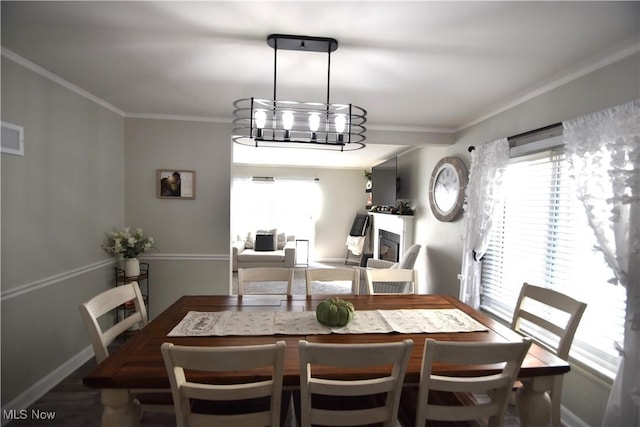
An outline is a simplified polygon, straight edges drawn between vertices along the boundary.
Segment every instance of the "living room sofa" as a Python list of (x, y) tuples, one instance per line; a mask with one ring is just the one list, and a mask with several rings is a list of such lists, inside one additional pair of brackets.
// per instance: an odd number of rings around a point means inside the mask
[(296, 243), (294, 235), (287, 235), (280, 233), (274, 241), (274, 250), (265, 250), (256, 244), (256, 236), (260, 235), (260, 232), (248, 235), (246, 239), (240, 239), (233, 242), (232, 247), (232, 268), (235, 273), (240, 268), (269, 267), (294, 268), (296, 261)]

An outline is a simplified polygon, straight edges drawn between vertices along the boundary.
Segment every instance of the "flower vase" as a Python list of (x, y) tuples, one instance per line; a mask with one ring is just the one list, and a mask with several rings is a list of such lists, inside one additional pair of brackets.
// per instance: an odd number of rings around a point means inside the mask
[(136, 258), (125, 258), (124, 262), (124, 266), (125, 276), (128, 277), (136, 277), (140, 275), (140, 267), (139, 260)]

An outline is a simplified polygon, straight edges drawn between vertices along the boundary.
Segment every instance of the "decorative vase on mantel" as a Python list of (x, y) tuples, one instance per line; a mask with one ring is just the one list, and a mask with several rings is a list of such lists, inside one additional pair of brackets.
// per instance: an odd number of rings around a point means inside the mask
[(136, 277), (140, 275), (140, 267), (139, 260), (136, 258), (125, 258), (124, 261), (124, 266), (125, 276), (128, 277)]

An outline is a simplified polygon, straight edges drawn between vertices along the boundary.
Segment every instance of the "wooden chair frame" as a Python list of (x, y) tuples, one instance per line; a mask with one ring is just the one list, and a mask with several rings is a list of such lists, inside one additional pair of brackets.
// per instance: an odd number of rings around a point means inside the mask
[[(290, 268), (279, 268), (257, 267), (255, 268), (239, 268), (237, 273), (238, 283), (238, 295), (241, 296), (245, 294), (244, 289), (244, 282), (257, 282), (278, 281), (287, 282), (286, 296), (292, 296), (292, 291), (294, 276), (294, 269)], [(267, 292), (259, 294), (276, 294), (274, 295), (284, 294), (280, 292)]]
[(305, 270), (306, 286), (306, 292), (307, 296), (313, 295), (312, 288), (312, 281), (351, 281), (352, 285), (351, 290), (352, 294), (359, 294), (360, 278), (360, 273), (359, 269), (353, 268), (311, 268)]
[[(95, 296), (88, 301), (80, 305), (79, 309), (98, 363), (107, 358), (109, 354), (108, 347), (119, 336), (134, 327), (142, 328), (148, 324), (146, 308), (138, 283), (135, 281), (109, 289)], [(141, 405), (143, 410), (155, 412), (173, 413), (173, 404), (170, 395), (170, 390), (166, 389), (141, 390), (131, 389), (130, 393), (135, 394)], [(128, 315), (103, 331), (99, 321), (103, 315), (111, 314), (113, 310), (133, 300), (132, 310), (127, 309), (121, 312)]]
[[(365, 269), (365, 276), (369, 294), (402, 294), (408, 292), (398, 292), (401, 286), (405, 286), (406, 283), (411, 283), (411, 289), (409, 293), (414, 294), (417, 292), (418, 284), (418, 276), (416, 270), (408, 269), (397, 269), (390, 268), (386, 269)], [(374, 289), (374, 283), (378, 283), (378, 288), (383, 287), (390, 290), (390, 292), (376, 292)]]
[[(206, 347), (186, 346), (178, 346), (171, 343), (163, 343), (161, 349), (170, 381), (178, 427), (217, 425), (228, 427), (263, 426), (279, 427), (281, 405), (285, 347), (285, 341), (279, 341), (273, 344), (246, 346)], [(188, 379), (184, 370), (201, 371), (235, 371), (256, 370), (255, 381), (236, 384), (219, 384), (199, 383)], [(220, 414), (198, 413), (192, 410), (192, 399), (203, 401), (221, 402), (240, 401), (270, 397), (269, 409), (256, 408), (249, 404), (239, 404), (245, 413)], [(264, 367), (269, 369), (269, 379), (263, 379)]]
[[(539, 344), (548, 349), (564, 360), (568, 360), (569, 351), (580, 321), (587, 305), (555, 290), (531, 285), (525, 282), (521, 289), (514, 312), (511, 325), (512, 329), (524, 335), (530, 336)], [(552, 405), (551, 410), (551, 420), (554, 427), (561, 427), (561, 398), (564, 375), (559, 375), (554, 377), (550, 396)], [(563, 325), (555, 324), (536, 310), (526, 308), (527, 300), (532, 300), (551, 308), (567, 314), (567, 322)], [(528, 321), (547, 332), (556, 336), (558, 341), (556, 347), (522, 330), (522, 320)]]
[[(130, 283), (109, 289), (95, 296), (88, 301), (80, 305), (79, 309), (90, 339), (98, 363), (102, 362), (109, 354), (107, 347), (120, 335), (135, 326), (141, 328), (147, 325), (148, 321), (146, 309), (142, 295), (137, 282)], [(98, 319), (129, 301), (133, 301), (134, 309), (128, 316), (103, 331)]]
[[(506, 409), (514, 380), (531, 344), (531, 339), (525, 338), (520, 342), (460, 342), (425, 340), (418, 396), (415, 427), (423, 427), (427, 419), (443, 421), (467, 421), (488, 418), (490, 427), (499, 427), (503, 425)], [(503, 367), (488, 367), (487, 375), (472, 377), (458, 377), (453, 371), (451, 375), (432, 375), (432, 367), (439, 361), (457, 364), (484, 365), (503, 364)], [(427, 403), (431, 392), (441, 393), (446, 392), (471, 396), (471, 393), (486, 394), (489, 400), (482, 403), (475, 402), (473, 398), (462, 399), (468, 405), (447, 405)], [(495, 373), (496, 368), (500, 371)]]
[[(313, 424), (332, 426), (350, 426), (374, 423), (383, 423), (385, 427), (391, 427), (396, 425), (400, 397), (407, 365), (413, 346), (413, 340), (391, 343), (361, 344), (340, 344), (310, 343), (301, 339), (299, 343), (300, 377), (301, 427), (309, 427)], [(386, 396), (384, 406), (342, 410), (337, 408), (323, 409), (312, 406), (312, 395), (367, 398), (380, 394)], [(322, 366), (371, 368), (369, 372), (376, 372), (372, 378), (353, 380), (328, 379), (321, 376)], [(380, 367), (387, 367), (383, 372)], [(318, 369), (318, 375), (313, 375)]]

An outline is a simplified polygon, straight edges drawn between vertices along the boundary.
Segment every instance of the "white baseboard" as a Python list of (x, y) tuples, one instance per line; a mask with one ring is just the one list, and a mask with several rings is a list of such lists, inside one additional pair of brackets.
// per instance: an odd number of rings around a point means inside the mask
[[(51, 372), (14, 399), (2, 407), (2, 415), (7, 411), (19, 411), (27, 409), (31, 406), (68, 376), (79, 368), (94, 356), (93, 348), (89, 346), (80, 352)], [(3, 416), (1, 425), (3, 426), (11, 421)]]
[(581, 419), (561, 405), (561, 419), (563, 424), (568, 427), (591, 427)]

